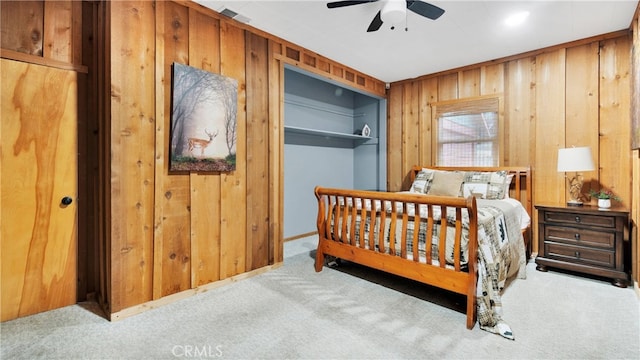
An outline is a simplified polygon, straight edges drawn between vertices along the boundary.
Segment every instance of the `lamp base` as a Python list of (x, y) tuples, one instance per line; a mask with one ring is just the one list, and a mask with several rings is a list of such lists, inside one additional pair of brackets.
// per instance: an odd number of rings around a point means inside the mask
[(582, 202), (578, 200), (570, 200), (568, 201), (567, 202), (567, 206), (573, 206), (578, 207), (583, 206), (583, 202)]

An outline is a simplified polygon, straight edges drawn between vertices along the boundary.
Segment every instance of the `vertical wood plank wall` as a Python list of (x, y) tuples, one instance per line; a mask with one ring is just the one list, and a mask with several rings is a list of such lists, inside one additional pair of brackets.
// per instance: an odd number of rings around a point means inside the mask
[[(3, 61), (2, 71), (3, 99), (11, 97), (17, 105), (11, 106), (8, 115), (21, 120), (35, 128), (22, 128), (20, 133), (30, 134), (34, 144), (16, 154), (6, 150), (4, 160), (14, 158), (23, 159), (22, 163), (4, 161), (3, 176), (10, 178), (15, 173), (38, 174), (38, 201), (24, 196), (24, 210), (18, 215), (25, 215), (13, 227), (0, 224), (3, 231), (0, 240), (4, 252), (3, 273), (12, 279), (3, 278), (2, 319), (6, 320), (86, 300), (86, 278), (91, 275), (85, 260), (90, 249), (76, 240), (87, 233), (89, 219), (86, 214), (76, 212), (76, 207), (87, 203), (86, 163), (79, 163), (87, 158), (86, 137), (79, 135), (86, 131), (87, 100), (86, 95), (88, 69), (82, 57), (82, 21), (83, 3), (69, 0), (54, 2), (0, 1), (1, 52), (2, 58), (18, 61)], [(75, 203), (59, 214), (55, 211), (55, 197), (50, 205), (45, 198), (52, 180), (62, 182)], [(34, 189), (27, 175), (15, 190), (23, 195)], [(39, 138), (40, 130), (48, 128), (57, 140), (53, 142)], [(39, 214), (32, 231), (21, 231), (29, 227), (29, 214), (37, 210)], [(0, 212), (6, 215), (15, 212), (15, 208), (6, 208), (12, 202), (3, 200)], [(5, 131), (2, 145), (7, 149), (13, 147), (7, 142), (9, 133)], [(30, 252), (22, 254), (4, 250), (31, 248)], [(3, 236), (12, 230), (20, 232), (20, 236)], [(37, 154), (39, 161), (28, 161), (29, 154)], [(12, 184), (5, 181), (0, 187), (8, 191)], [(5, 129), (13, 123), (2, 118), (2, 124)], [(11, 293), (11, 284), (20, 286), (15, 294)], [(68, 158), (68, 154), (77, 154), (78, 161)], [(61, 159), (51, 148), (59, 149), (58, 155), (65, 154)], [(19, 75), (21, 81), (13, 82), (12, 78)], [(13, 257), (12, 261), (6, 261), (6, 256)], [(37, 126), (46, 122), (48, 127)], [(4, 216), (5, 221), (11, 217)]]
[[(192, 260), (191, 273), (191, 285), (198, 286), (220, 280), (220, 267), (216, 260), (220, 258), (220, 223), (210, 219), (221, 219), (220, 202), (218, 198), (220, 191), (220, 177), (203, 174), (193, 173), (190, 176), (190, 183), (188, 187), (192, 189), (190, 193), (191, 255)], [(189, 32), (189, 61), (192, 66), (216, 73), (220, 73), (220, 26), (219, 22), (196, 11), (189, 9), (189, 27), (198, 30)], [(170, 94), (170, 84), (166, 83), (164, 87), (167, 98)], [(174, 19), (163, 22), (168, 26), (172, 26)], [(164, 3), (171, 8), (182, 8), (170, 3)], [(180, 62), (177, 58), (170, 61)], [(170, 117), (165, 117), (167, 124)], [(164, 68), (169, 68), (165, 63)]]
[[(635, 276), (636, 285), (640, 283), (640, 233), (639, 229), (640, 225), (640, 149), (636, 149), (632, 151), (633, 164), (632, 187), (632, 197), (631, 212), (632, 222), (636, 225), (633, 230), (632, 238), (637, 239), (634, 245), (633, 252), (637, 261), (633, 262), (633, 273)], [(640, 79), (640, 68), (635, 66), (640, 62), (640, 4), (636, 10), (636, 14), (632, 23), (631, 28), (633, 35), (633, 42), (632, 49), (637, 57), (635, 62), (632, 66), (632, 70), (637, 79)], [(631, 109), (631, 114), (640, 114), (640, 109), (635, 108)], [(635, 101), (633, 106), (638, 106), (639, 102)], [(637, 92), (634, 96), (640, 96)], [(638, 286), (635, 290), (639, 291)], [(640, 119), (635, 119), (639, 121)]]
[[(270, 245), (269, 237), (269, 209), (262, 204), (270, 204), (269, 168), (270, 160), (268, 151), (261, 151), (261, 149), (269, 149), (270, 144), (269, 119), (269, 98), (258, 94), (269, 94), (269, 40), (246, 31), (246, 49), (245, 60), (247, 64), (247, 92), (246, 103), (252, 105), (247, 107), (246, 155), (247, 167), (246, 198), (247, 208), (247, 238), (252, 239), (251, 246), (246, 249), (246, 269), (255, 269), (274, 263), (273, 249)], [(259, 144), (260, 146), (249, 145), (247, 144)], [(282, 261), (281, 257), (278, 261)]]
[[(31, 55), (47, 57), (43, 55), (43, 38), (49, 39), (54, 37), (43, 34), (44, 28), (44, 3), (35, 1), (31, 2), (19, 1), (4, 1), (0, 3), (0, 19), (2, 23), (2, 29), (20, 29), (17, 31), (3, 31), (2, 36), (0, 40), (2, 49), (10, 49), (22, 53)], [(64, 41), (64, 34), (69, 34), (64, 32), (60, 39)], [(71, 59), (66, 59), (67, 62), (71, 62)], [(53, 53), (50, 50), (48, 54)]]
[[(113, 191), (112, 202), (112, 229), (129, 224), (139, 234), (112, 235), (111, 312), (116, 313), (124, 309), (213, 282), (253, 269), (246, 266), (247, 247), (253, 248), (253, 239), (246, 236), (247, 219), (246, 202), (247, 174), (247, 118), (246, 93), (245, 38), (243, 30), (175, 2), (128, 1), (111, 3), (111, 80), (113, 89), (123, 88), (129, 103), (121, 109), (112, 96), (112, 130), (114, 138), (123, 132), (141, 145), (137, 149), (143, 159), (132, 156), (132, 151), (112, 140), (112, 172), (126, 172), (118, 177), (112, 176), (111, 188), (119, 188), (118, 180), (124, 181), (133, 192), (125, 194)], [(238, 134), (236, 171), (229, 173), (168, 173), (168, 157), (171, 105), (171, 65), (177, 62), (234, 78), (238, 81)], [(140, 207), (154, 210), (154, 216), (133, 222), (125, 204), (140, 212)], [(160, 117), (141, 122), (142, 111), (135, 107), (149, 97), (150, 112)], [(129, 132), (140, 122), (150, 126), (149, 132)], [(144, 89), (124, 83), (127, 79), (143, 85)], [(252, 148), (252, 152), (267, 153), (267, 148)], [(143, 191), (136, 183), (148, 185), (151, 191)], [(267, 93), (251, 94), (257, 98), (266, 98)], [(136, 268), (146, 276), (132, 276)], [(128, 268), (120, 270), (115, 264), (127, 264)], [(263, 221), (261, 232), (266, 234), (268, 228)], [(150, 176), (140, 177), (145, 169), (150, 171)], [(145, 64), (136, 64), (139, 58)], [(128, 255), (136, 252), (135, 258)]]
[[(282, 65), (287, 63), (324, 74), (335, 80), (346, 79), (366, 91), (384, 89), (383, 83), (274, 37), (225, 18), (215, 12), (188, 1), (139, 1), (108, 2), (110, 23), (111, 123), (106, 125), (111, 133), (111, 199), (111, 228), (110, 315), (115, 319), (137, 312), (137, 306), (282, 262), (282, 121)], [(176, 62), (231, 77), (238, 81), (237, 143), (236, 170), (229, 173), (181, 173), (168, 171), (171, 101), (171, 65)]]
[[(565, 201), (564, 178), (556, 171), (557, 157), (557, 149), (566, 147), (565, 141), (566, 125), (564, 109), (565, 105), (565, 87), (566, 49), (555, 51), (538, 55), (536, 59), (536, 75), (535, 80), (536, 98), (535, 107), (536, 117), (535, 134), (536, 142), (528, 145), (535, 149), (535, 157), (529, 160), (530, 165), (534, 165), (533, 188), (534, 203), (552, 203)], [(534, 251), (538, 248), (534, 246)]]
[[(556, 171), (557, 149), (572, 146), (591, 146), (597, 170), (585, 174), (585, 188), (608, 187), (621, 196), (623, 207), (632, 208), (632, 200), (640, 197), (637, 174), (632, 185), (632, 166), (636, 162), (630, 149), (630, 86), (631, 76), (630, 51), (633, 39), (628, 32), (621, 32), (601, 37), (546, 49), (496, 62), (475, 65), (409, 80), (392, 83), (388, 95), (389, 112), (388, 127), (388, 187), (392, 192), (409, 187), (406, 176), (412, 163), (419, 158), (421, 164), (431, 165), (432, 137), (415, 135), (431, 131), (432, 112), (422, 110), (425, 106), (438, 101), (496, 94), (504, 95), (505, 140), (502, 166), (531, 166), (533, 170), (533, 203), (565, 202), (568, 190), (564, 176)], [(537, 237), (534, 233), (533, 252), (537, 250)], [(415, 114), (415, 109), (421, 109), (419, 118)]]
[[(106, 22), (107, 36), (93, 45), (111, 55), (103, 60), (108, 73), (95, 75), (97, 79), (107, 76), (104, 100), (94, 100), (97, 119), (81, 124), (91, 136), (94, 126), (102, 126), (97, 136), (101, 179), (87, 187), (90, 191), (101, 185), (106, 191), (93, 195), (98, 202), (92, 215), (100, 219), (87, 226), (86, 234), (97, 234), (101, 239), (90, 240), (80, 232), (79, 250), (89, 241), (102, 241), (99, 259), (88, 256), (89, 267), (100, 267), (100, 283), (88, 287), (107, 303), (111, 314), (260, 268), (282, 261), (282, 163), (282, 64), (287, 63), (384, 97), (384, 83), (283, 40), (227, 19), (190, 1), (136, 1), (107, 2), (105, 15), (97, 20)], [(609, 186), (624, 198), (624, 205), (631, 209), (634, 224), (640, 223), (640, 151), (629, 151), (630, 74), (632, 70), (629, 55), (632, 46), (640, 47), (637, 13), (632, 25), (633, 35), (621, 33), (496, 61), (391, 84), (388, 92), (388, 188), (395, 191), (406, 187), (410, 165), (431, 163), (431, 104), (438, 101), (496, 94), (503, 94), (505, 124), (504, 165), (531, 165), (534, 170), (534, 201), (564, 201), (567, 194), (563, 177), (554, 170), (557, 148), (574, 145), (591, 145), (599, 170), (586, 174), (586, 186)], [(167, 164), (171, 106), (171, 63), (178, 62), (238, 79), (239, 83), (238, 133), (238, 170), (229, 174), (169, 173)], [(82, 3), (68, 0), (64, 1), (2, 1), (2, 55), (27, 54), (34, 62), (81, 69), (89, 59), (81, 50)], [(640, 281), (637, 260), (633, 263), (635, 280)], [(100, 25), (87, 25), (89, 38)], [(640, 258), (640, 248), (634, 243), (635, 260)]]
[[(152, 299), (154, 292), (154, 253), (158, 250), (154, 246), (154, 217), (156, 184), (155, 159), (156, 135), (155, 124), (156, 99), (155, 92), (155, 11), (153, 2), (140, 1), (134, 2), (111, 2), (111, 87), (110, 162), (107, 166), (110, 170), (111, 213), (110, 280), (111, 287), (110, 308), (112, 312)], [(165, 196), (157, 201), (172, 199), (183, 200), (177, 191), (183, 189), (165, 185)], [(164, 211), (162, 216), (172, 220), (171, 208)], [(164, 252), (174, 243), (162, 242)], [(162, 235), (166, 238), (168, 231), (163, 227)], [(171, 261), (174, 257), (169, 257), (162, 265)], [(171, 286), (176, 279), (169, 278)], [(179, 262), (183, 256), (178, 256)]]

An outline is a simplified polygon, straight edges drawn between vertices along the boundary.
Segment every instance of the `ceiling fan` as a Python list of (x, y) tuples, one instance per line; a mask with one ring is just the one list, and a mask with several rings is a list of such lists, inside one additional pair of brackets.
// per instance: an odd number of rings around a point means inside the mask
[[(367, 32), (377, 31), (381, 27), (384, 22), (394, 24), (406, 19), (406, 10), (408, 9), (424, 17), (434, 20), (440, 17), (446, 11), (436, 6), (422, 1), (416, 0), (412, 1), (408, 0), (383, 0), (384, 4), (378, 12), (368, 27)], [(327, 3), (327, 8), (336, 8), (375, 2), (380, 0), (357, 0), (355, 1), (336, 1)]]

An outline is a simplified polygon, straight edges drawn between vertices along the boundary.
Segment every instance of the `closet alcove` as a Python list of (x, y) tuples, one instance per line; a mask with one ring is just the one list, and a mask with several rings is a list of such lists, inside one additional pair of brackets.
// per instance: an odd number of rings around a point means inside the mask
[[(344, 85), (297, 68), (285, 67), (284, 88), (284, 234), (285, 240), (310, 234), (317, 230), (315, 222), (317, 206), (313, 190), (315, 186), (333, 187), (368, 190), (386, 190), (386, 99), (350, 88)], [(368, 129), (362, 132), (366, 124)]]

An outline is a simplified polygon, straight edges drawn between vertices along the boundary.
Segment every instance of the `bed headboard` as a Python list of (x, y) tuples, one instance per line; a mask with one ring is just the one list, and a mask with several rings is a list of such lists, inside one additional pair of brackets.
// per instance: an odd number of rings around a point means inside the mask
[[(427, 166), (419, 166), (417, 165), (412, 167), (410, 175), (412, 184), (416, 176), (423, 168), (446, 171), (476, 171), (483, 172), (506, 171), (514, 176), (511, 182), (509, 192), (509, 197), (517, 200), (521, 203), (533, 220), (532, 186), (532, 175), (530, 167), (449, 167)], [(525, 241), (528, 247), (530, 246), (531, 230), (530, 228), (527, 235), (525, 233)]]
[(417, 173), (424, 168), (447, 171), (474, 171), (483, 172), (506, 171), (514, 176), (510, 186), (509, 196), (521, 202), (531, 217), (532, 213), (532, 179), (530, 167), (449, 167), (427, 166), (412, 166), (412, 170), (410, 174), (411, 182), (413, 182)]
[[(412, 184), (415, 179), (417, 174), (423, 169), (428, 169), (448, 171), (507, 171), (508, 175), (513, 175), (509, 189), (509, 197), (518, 200), (522, 205), (533, 220), (532, 180), (531, 171), (531, 167), (519, 166), (473, 167), (428, 166), (420, 166), (416, 165), (411, 168), (410, 178)], [(527, 248), (527, 255), (531, 254), (531, 225), (525, 234), (525, 244)]]

